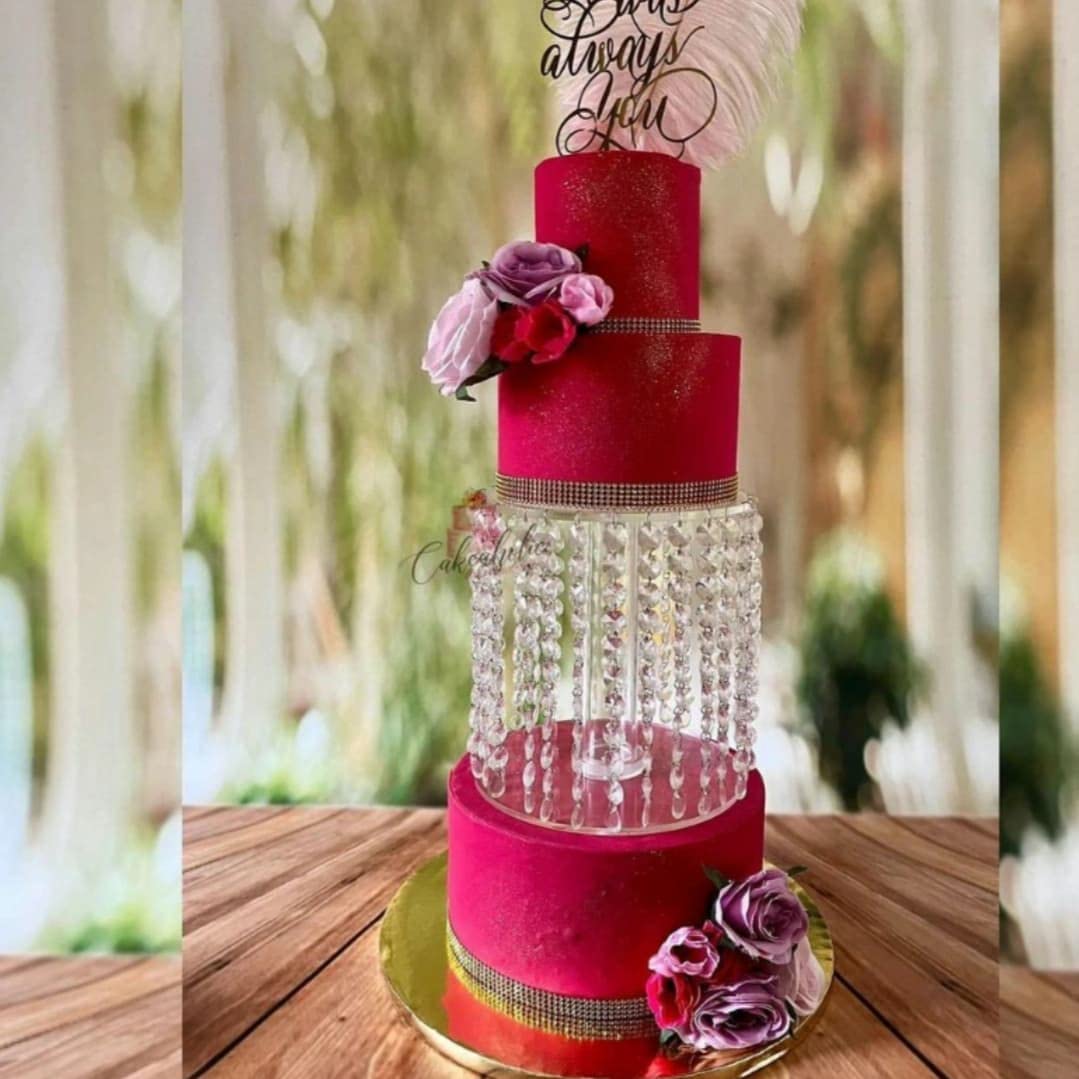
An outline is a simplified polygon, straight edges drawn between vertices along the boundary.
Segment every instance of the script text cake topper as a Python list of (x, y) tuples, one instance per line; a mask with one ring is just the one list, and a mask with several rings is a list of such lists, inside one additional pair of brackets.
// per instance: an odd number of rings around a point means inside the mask
[[(545, 28), (558, 40), (547, 48), (541, 66), (543, 74), (553, 79), (587, 74), (573, 109), (562, 119), (557, 136), (559, 153), (569, 154), (595, 150), (639, 148), (643, 134), (650, 131), (668, 145), (673, 156), (684, 157), (687, 143), (706, 129), (716, 115), (719, 94), (709, 73), (685, 63), (684, 57), (694, 38), (705, 29), (703, 24), (692, 25), (688, 18), (701, 0), (543, 0), (542, 17)], [(673, 96), (696, 101), (700, 114), (690, 118), (675, 109)], [(660, 28), (653, 30), (641, 22), (643, 11), (658, 18)], [(619, 89), (618, 72), (623, 86), (628, 86), (628, 92)]]
[(562, 108), (556, 139), (559, 154), (608, 150), (651, 150), (713, 168), (741, 151), (758, 125), (778, 71), (788, 63), (800, 37), (802, 0), (541, 0), (541, 21), (554, 40), (542, 55), (541, 72), (557, 85)]

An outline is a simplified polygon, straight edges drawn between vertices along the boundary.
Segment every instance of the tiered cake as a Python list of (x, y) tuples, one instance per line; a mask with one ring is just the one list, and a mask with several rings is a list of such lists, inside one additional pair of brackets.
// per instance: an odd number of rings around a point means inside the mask
[[(782, 1056), (808, 1029), (832, 983), (828, 929), (790, 873), (763, 864), (764, 790), (754, 756), (761, 621), (761, 517), (738, 481), (740, 339), (700, 332), (700, 167), (717, 168), (744, 149), (799, 38), (803, 0), (601, 0), (579, 4), (542, 0), (540, 18), (551, 39), (540, 68), (558, 84), (557, 156), (536, 169), (536, 240), (509, 244), (467, 277), (432, 325), (423, 367), (443, 395), (471, 402), (474, 386), (498, 377), (498, 471), (494, 496), (473, 494), (454, 522), (471, 527), (473, 685), (468, 752), (449, 777), (449, 864), (444, 878), (423, 869), (396, 902), (383, 962), (415, 1020), (477, 1071), (634, 1079), (655, 1075), (746, 1074)], [(422, 1009), (423, 995), (404, 989), (423, 953), (440, 989), (438, 1010)], [(428, 935), (440, 960), (421, 951)]]
[(448, 919), (452, 965), (461, 981), (484, 1002), (532, 1026), (580, 1038), (630, 1038), (657, 1031), (643, 990), (650, 959), (672, 930), (700, 922), (716, 892), (702, 866), (738, 881), (762, 870), (765, 793), (753, 757), (760, 619), (760, 517), (738, 491), (737, 464), (740, 340), (699, 332), (700, 171), (663, 154), (591, 153), (544, 161), (536, 171), (536, 240), (580, 253), (588, 271), (604, 279), (614, 292), (611, 312), (556, 362), (511, 364), (500, 377), (498, 499), (476, 511), (477, 553), (473, 561), (474, 684), (470, 751), (450, 777)]

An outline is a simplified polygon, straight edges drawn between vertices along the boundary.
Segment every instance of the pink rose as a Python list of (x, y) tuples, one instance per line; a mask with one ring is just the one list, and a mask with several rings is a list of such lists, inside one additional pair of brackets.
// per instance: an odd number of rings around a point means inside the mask
[(714, 986), (704, 991), (694, 1013), (685, 1041), (698, 1050), (742, 1050), (777, 1041), (790, 1031), (791, 1019), (784, 1002), (779, 996), (773, 979), (756, 976), (730, 983)]
[(465, 381), (477, 372), (490, 356), (492, 335), (499, 306), (478, 280), (468, 280), (459, 292), (445, 304), (435, 321), (429, 334), (427, 350), (422, 366), (443, 395), (452, 397)]
[(565, 278), (562, 282), (559, 295), (559, 299), (562, 305), (578, 324), (589, 326), (593, 326), (605, 320), (609, 314), (614, 302), (614, 291), (601, 277), (587, 274), (575, 274)]
[(826, 987), (825, 973), (813, 952), (808, 935), (800, 941), (790, 963), (772, 968), (777, 982), (777, 993), (788, 1002), (797, 1015), (804, 1017), (813, 1014), (822, 1002)]
[(549, 300), (538, 306), (524, 310), (518, 317), (514, 327), (515, 339), (530, 350), (533, 363), (540, 364), (554, 361), (562, 358), (575, 341), (578, 332), (576, 324), (557, 301)]
[(782, 965), (790, 962), (796, 947), (808, 932), (808, 915), (791, 888), (787, 875), (778, 869), (767, 869), (743, 881), (732, 882), (721, 890), (715, 905), (715, 918), (732, 944), (750, 957)]
[(668, 976), (679, 975), (708, 979), (714, 975), (720, 964), (720, 956), (716, 944), (704, 930), (693, 927), (683, 927), (673, 932), (665, 941), (657, 954), (649, 960), (649, 969), (659, 974)]
[(646, 982), (646, 995), (649, 1007), (660, 1030), (674, 1030), (683, 1041), (691, 1032), (692, 1019), (701, 995), (699, 985), (690, 978), (678, 973), (668, 975), (656, 972), (652, 974)]

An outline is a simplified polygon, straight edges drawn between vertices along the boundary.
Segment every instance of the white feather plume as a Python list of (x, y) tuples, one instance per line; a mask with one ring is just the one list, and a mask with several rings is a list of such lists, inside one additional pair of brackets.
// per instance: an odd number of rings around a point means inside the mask
[[(753, 136), (800, 41), (804, 0), (699, 0), (684, 15), (678, 33), (681, 39), (696, 29), (674, 67), (694, 69), (707, 75), (712, 85), (692, 72), (670, 73), (649, 96), (667, 96), (665, 129), (684, 135), (695, 130), (713, 107), (713, 88), (715, 113), (707, 126), (681, 147), (653, 127), (612, 132), (621, 148), (669, 153), (704, 168), (716, 168), (740, 154)], [(610, 86), (586, 70), (558, 78), (558, 97), (564, 119), (583, 106), (594, 111), (605, 92), (609, 101), (633, 94), (635, 74), (610, 66)], [(605, 36), (617, 40), (639, 33), (653, 35), (671, 32), (672, 13), (686, 7), (686, 2), (665, 4), (666, 14), (648, 11), (649, 5), (643, 0), (633, 13), (620, 16)], [(578, 20), (583, 9), (591, 9), (597, 25), (605, 25), (624, 0), (578, 0), (563, 7)], [(588, 148), (600, 149), (599, 135)]]

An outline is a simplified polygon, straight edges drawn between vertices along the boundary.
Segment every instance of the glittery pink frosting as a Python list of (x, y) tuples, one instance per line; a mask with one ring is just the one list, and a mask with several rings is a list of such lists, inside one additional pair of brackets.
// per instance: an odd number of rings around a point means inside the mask
[[(499, 380), (499, 471), (505, 476), (528, 480), (645, 485), (732, 480), (737, 474), (741, 340), (725, 335), (659, 332), (659, 325), (644, 332), (584, 334), (561, 361), (541, 366), (522, 364), (504, 373)], [(659, 153), (607, 152), (548, 159), (536, 169), (536, 239), (573, 248), (588, 245), (587, 271), (602, 276), (615, 290), (612, 318), (693, 319), (699, 318), (700, 170)]]
[(603, 334), (583, 337), (561, 361), (547, 365), (513, 367), (499, 378), (499, 471), (506, 476), (575, 482), (653, 484), (722, 480), (736, 476), (741, 342), (737, 337), (706, 334)]
[(466, 757), (453, 771), (449, 785), (448, 918), (455, 934), (472, 955), (509, 978), (540, 989), (571, 996), (614, 999), (643, 996), (648, 961), (669, 933), (680, 926), (699, 923), (716, 890), (701, 869), (706, 864), (730, 877), (740, 879), (761, 870), (764, 838), (764, 786), (757, 772), (752, 774), (747, 797), (719, 816), (678, 830), (648, 835), (599, 836), (548, 829), (511, 816), (489, 803), (477, 788)]
[(536, 171), (536, 240), (573, 249), (589, 245), (588, 271), (604, 278), (615, 289), (614, 317), (697, 318), (699, 314), (700, 272), (700, 170), (662, 154), (635, 152), (602, 152), (554, 158), (541, 162)]

